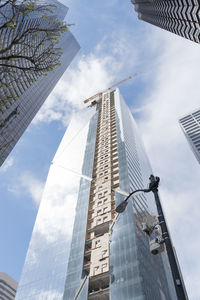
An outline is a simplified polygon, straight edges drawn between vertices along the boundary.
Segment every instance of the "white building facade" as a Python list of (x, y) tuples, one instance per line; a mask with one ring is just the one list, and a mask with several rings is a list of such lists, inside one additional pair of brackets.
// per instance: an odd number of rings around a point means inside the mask
[(191, 148), (193, 152), (199, 163), (200, 163), (200, 109), (197, 110), (179, 119), (179, 123)]

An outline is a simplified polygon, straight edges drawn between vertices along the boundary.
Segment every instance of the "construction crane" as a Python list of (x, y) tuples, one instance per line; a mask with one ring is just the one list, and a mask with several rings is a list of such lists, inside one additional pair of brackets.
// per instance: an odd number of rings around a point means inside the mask
[[(98, 93), (87, 99), (83, 101), (83, 103), (87, 103), (97, 98), (101, 98), (103, 93), (104, 93), (110, 90), (120, 84), (121, 84), (126, 81), (136, 76), (138, 74), (134, 73), (136, 74), (131, 75), (124, 79), (112, 85), (108, 88), (104, 90), (103, 91)], [(92, 105), (96, 104), (96, 101), (92, 101), (95, 103)]]

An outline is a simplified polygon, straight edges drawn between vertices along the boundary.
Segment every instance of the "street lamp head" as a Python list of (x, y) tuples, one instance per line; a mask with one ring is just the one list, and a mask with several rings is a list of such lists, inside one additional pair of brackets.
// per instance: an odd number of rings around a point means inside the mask
[(125, 200), (119, 204), (116, 208), (116, 212), (119, 213), (120, 213), (124, 212), (128, 203), (129, 202)]
[(149, 189), (150, 191), (154, 191), (158, 190), (159, 182), (160, 182), (160, 178), (156, 176), (156, 178), (154, 175), (150, 175), (149, 179), (150, 181), (149, 185)]

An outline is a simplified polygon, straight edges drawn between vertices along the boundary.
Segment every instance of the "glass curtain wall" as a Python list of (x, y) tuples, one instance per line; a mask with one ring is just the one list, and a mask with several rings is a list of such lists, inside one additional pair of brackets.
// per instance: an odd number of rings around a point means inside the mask
[[(96, 112), (94, 108), (90, 110), (86, 109), (74, 116), (64, 136), (51, 165), (42, 198), (27, 254), (16, 297), (16, 300), (55, 300), (59, 300), (63, 299), (64, 289), (67, 271), (67, 267), (75, 214), (77, 214), (76, 209), (77, 200), (83, 202), (83, 206), (87, 206), (87, 194), (90, 188), (90, 161), (85, 157), (85, 150), (89, 148), (88, 153), (92, 154), (94, 141), (90, 123), (95, 123), (96, 117)], [(77, 236), (75, 241), (73, 236), (73, 242), (79, 244), (79, 237)], [(82, 231), (84, 236), (84, 225), (80, 225)], [(81, 212), (79, 217), (83, 218)]]
[[(163, 255), (154, 256), (150, 253), (149, 246), (149, 241), (142, 230), (141, 227), (146, 215), (157, 216), (156, 209), (152, 194), (140, 194), (130, 199), (125, 212), (120, 215), (113, 229), (110, 246), (110, 300), (155, 299), (155, 300), (166, 299), (176, 299), (174, 292), (174, 288), (171, 279), (171, 274), (167, 264), (166, 258), (162, 258)], [(119, 93), (117, 89), (113, 96), (115, 100), (117, 126), (117, 130), (119, 166), (120, 188), (128, 193), (140, 188), (146, 188), (149, 181), (149, 175), (153, 173), (139, 135), (137, 127), (130, 111)], [(116, 205), (118, 205), (125, 197), (116, 192)]]

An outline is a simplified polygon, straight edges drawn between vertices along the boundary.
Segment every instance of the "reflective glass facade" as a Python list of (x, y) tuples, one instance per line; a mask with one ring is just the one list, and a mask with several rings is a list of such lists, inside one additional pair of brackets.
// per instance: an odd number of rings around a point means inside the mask
[[(111, 300), (121, 300), (125, 299), (129, 300), (136, 299), (176, 299), (171, 275), (165, 254), (154, 256), (150, 253), (149, 246), (149, 240), (144, 234), (141, 228), (141, 224), (145, 221), (145, 216), (149, 214), (153, 216), (157, 216), (153, 195), (141, 193), (135, 196), (129, 203), (125, 211), (119, 217), (113, 228), (110, 246), (110, 270), (111, 274), (110, 295)], [(117, 119), (118, 136), (119, 166), (120, 189), (130, 192), (139, 188), (147, 187), (150, 175), (152, 171), (134, 120), (131, 113), (118, 91), (115, 94), (115, 103)], [(116, 192), (116, 205), (118, 205), (125, 197)]]
[(97, 105), (85, 110), (81, 111), (74, 116), (59, 147), (50, 169), (23, 270), (16, 299), (21, 300), (51, 299), (74, 300), (75, 296), (80, 300), (175, 300), (176, 298), (167, 256), (165, 252), (157, 255), (151, 255), (149, 248), (149, 237), (142, 231), (141, 226), (147, 216), (157, 217), (157, 212), (152, 194), (139, 194), (130, 199), (126, 210), (116, 219), (115, 207), (125, 198), (120, 191), (129, 192), (139, 188), (147, 187), (152, 171), (138, 132), (137, 127), (129, 110), (118, 90), (110, 93), (103, 94)]
[(199, 0), (145, 0), (131, 0), (134, 5), (135, 9), (138, 14), (138, 18), (164, 29), (191, 40), (195, 42), (200, 43), (200, 6)]
[[(78, 227), (79, 232), (75, 241), (73, 236), (73, 242), (76, 248), (76, 255), (77, 263), (74, 267), (75, 272), (79, 267), (81, 252), (81, 241), (85, 233), (84, 222), (85, 214), (80, 210), (76, 212), (76, 206), (77, 202), (82, 204), (83, 210), (87, 203), (87, 196), (91, 178), (89, 177), (90, 173), (89, 168), (90, 163), (83, 162), (86, 148), (90, 153), (92, 150), (92, 144), (94, 143), (91, 131), (91, 123), (95, 125), (96, 114), (95, 110), (86, 110), (81, 112), (73, 118), (59, 147), (50, 168), (37, 217), (33, 231), (25, 262), (17, 292), (16, 300), (47, 300), (55, 300), (63, 299), (64, 288), (66, 277), (66, 273), (73, 228), (74, 218), (75, 214), (79, 216), (80, 220)], [(79, 189), (84, 192), (80, 194)]]
[[(21, 136), (37, 113), (67, 68), (78, 51), (80, 47), (71, 32), (68, 31), (62, 35), (58, 48), (61, 47), (63, 51), (61, 58), (61, 65), (56, 67), (53, 71), (49, 72), (46, 76), (42, 75), (33, 82), (25, 81), (23, 85), (17, 85), (13, 82), (12, 88), (18, 93), (18, 97), (4, 107), (4, 104), (0, 103), (0, 113), (0, 166), (3, 163)], [(55, 15), (58, 19), (63, 20), (68, 10), (69, 9), (57, 1), (51, 1), (51, 3), (55, 3), (57, 7)], [(42, 21), (42, 18), (38, 18), (34, 13), (31, 17), (33, 20)]]
[(180, 119), (179, 120), (180, 125), (185, 135), (187, 140), (190, 145), (193, 152), (199, 163), (200, 163), (200, 111), (199, 109), (185, 116)]

